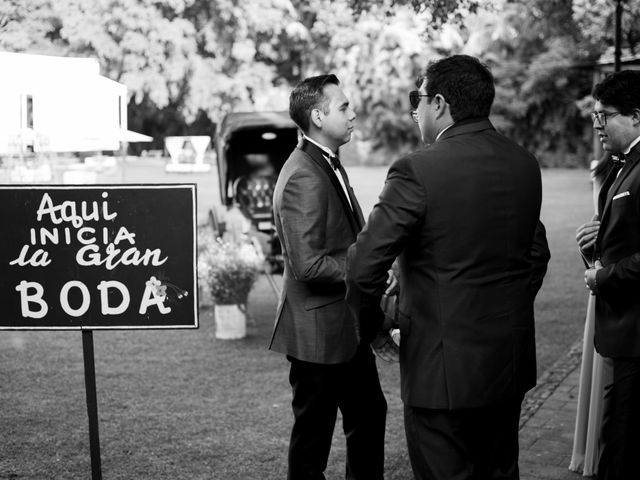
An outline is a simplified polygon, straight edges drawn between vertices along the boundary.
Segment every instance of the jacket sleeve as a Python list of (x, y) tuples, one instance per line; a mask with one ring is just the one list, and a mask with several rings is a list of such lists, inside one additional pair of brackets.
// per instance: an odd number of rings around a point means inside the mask
[(638, 285), (640, 285), (640, 251), (615, 263), (603, 266), (596, 274), (597, 292), (604, 297), (609, 297), (613, 294), (620, 294), (626, 291), (632, 291), (636, 294)]
[[(621, 295), (630, 298), (636, 297), (640, 284), (640, 251), (632, 252), (635, 248), (631, 248), (627, 251), (633, 253), (625, 257), (621, 258), (614, 263), (606, 264), (600, 269), (596, 273), (597, 294), (603, 298), (615, 301), (619, 299)], [(633, 212), (629, 211), (625, 211), (619, 214), (625, 216), (627, 221), (624, 225), (625, 230), (640, 228), (640, 223), (636, 213), (640, 211), (640, 199), (634, 190), (634, 195), (636, 199), (633, 205)], [(628, 241), (622, 232), (619, 231), (617, 241), (622, 242)]]
[(403, 250), (407, 240), (417, 224), (423, 220), (426, 210), (426, 194), (423, 187), (417, 180), (409, 160), (405, 158), (398, 161), (391, 166), (382, 192), (363, 230), (358, 236), (356, 243), (349, 248), (347, 259), (347, 301), (352, 312), (359, 322), (363, 339), (372, 336), (380, 329), (384, 315), (380, 307), (381, 298), (386, 286), (387, 272), (396, 258)]
[(300, 170), (290, 177), (283, 190), (279, 212), (282, 229), (282, 236), (281, 240), (286, 250), (293, 276), (296, 280), (306, 282), (333, 283), (344, 282), (346, 253), (338, 254), (328, 252), (326, 245), (327, 227), (327, 185), (315, 172), (308, 170)]
[(550, 252), (546, 236), (546, 230), (542, 222), (539, 219), (534, 233), (534, 237), (530, 254), (532, 264), (531, 269), (531, 288), (535, 296), (541, 288), (544, 276), (545, 276), (550, 258)]

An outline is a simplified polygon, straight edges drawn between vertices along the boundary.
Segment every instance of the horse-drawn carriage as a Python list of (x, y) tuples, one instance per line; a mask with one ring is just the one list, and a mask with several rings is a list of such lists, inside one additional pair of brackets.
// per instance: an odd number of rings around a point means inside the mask
[(277, 177), (284, 163), (298, 142), (298, 129), (286, 112), (239, 112), (227, 114), (217, 129), (215, 139), (221, 208), (210, 210), (210, 216), (214, 229), (221, 234), (230, 228), (229, 224), (232, 218), (240, 214), (250, 226), (250, 234), (260, 239), (267, 260), (273, 270), (281, 272), (282, 266), (281, 248), (274, 228), (272, 208), (273, 191)]

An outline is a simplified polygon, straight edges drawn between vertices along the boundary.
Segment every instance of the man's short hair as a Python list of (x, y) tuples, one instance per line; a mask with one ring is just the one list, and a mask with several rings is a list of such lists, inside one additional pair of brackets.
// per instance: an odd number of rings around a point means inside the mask
[(327, 74), (307, 78), (298, 84), (290, 94), (289, 103), (289, 114), (292, 119), (304, 133), (308, 132), (310, 124), (310, 115), (312, 110), (316, 108), (321, 108), (324, 113), (328, 113), (328, 99), (323, 93), (325, 85), (330, 84), (339, 85), (339, 79), (333, 74)]
[[(427, 81), (427, 94), (432, 97), (440, 93), (450, 106), (451, 116), (455, 122), (468, 118), (489, 116), (491, 108), (495, 95), (494, 79), (489, 69), (475, 57), (464, 55), (456, 55), (428, 63), (425, 74)], [(418, 88), (425, 77), (421, 77), (417, 82)]]
[(624, 115), (628, 115), (632, 113), (633, 109), (640, 108), (640, 71), (623, 70), (618, 72), (607, 75), (604, 79), (594, 87), (592, 95), (595, 99), (605, 105), (614, 107)]

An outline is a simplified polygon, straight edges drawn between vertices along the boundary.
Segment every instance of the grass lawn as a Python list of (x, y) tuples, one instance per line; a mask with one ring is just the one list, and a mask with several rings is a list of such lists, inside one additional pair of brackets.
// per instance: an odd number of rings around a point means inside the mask
[[(235, 341), (215, 340), (211, 309), (202, 309), (199, 330), (149, 331), (94, 331), (94, 335), (103, 477), (107, 479), (182, 479), (256, 480), (285, 478), (288, 440), (292, 419), (287, 359), (266, 349), (271, 331), (276, 301), (266, 279), (262, 277), (250, 296), (251, 319), (246, 339)], [(81, 332), (0, 332), (0, 479), (90, 479), (90, 466)], [(552, 253), (551, 267), (537, 302), (537, 329), (539, 373), (552, 364), (580, 336), (587, 297), (582, 278), (582, 267), (574, 242), (575, 228), (592, 215), (588, 173), (583, 170), (552, 170), (543, 172), (545, 192), (543, 211)], [(389, 405), (386, 458), (387, 480), (411, 479), (403, 428), (397, 364), (379, 364), (381, 379)], [(214, 175), (153, 174), (150, 165), (142, 163), (127, 169), (126, 181), (198, 182), (199, 207), (204, 211), (216, 199)], [(355, 189), (366, 211), (370, 210), (382, 186), (386, 168), (349, 168)], [(344, 441), (338, 423), (327, 478), (344, 477)]]

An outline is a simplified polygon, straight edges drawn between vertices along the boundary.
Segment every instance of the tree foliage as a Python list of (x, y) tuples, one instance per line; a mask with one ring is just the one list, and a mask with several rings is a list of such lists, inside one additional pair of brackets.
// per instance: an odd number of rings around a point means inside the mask
[[(462, 24), (467, 16), (475, 13), (480, 9), (487, 9), (493, 7), (493, 2), (484, 0), (390, 0), (386, 2), (382, 2), (383, 9), (387, 15), (393, 15), (395, 7), (409, 6), (417, 13), (428, 13), (430, 17), (430, 22), (428, 27), (437, 29), (447, 24)], [(374, 0), (350, 0), (350, 4), (353, 8), (356, 15), (366, 11), (371, 11), (380, 7), (381, 2)]]
[[(165, 134), (208, 133), (228, 111), (286, 109), (290, 89), (305, 76), (331, 71), (338, 75), (358, 113), (359, 137), (372, 150), (381, 151), (385, 162), (418, 144), (417, 130), (409, 116), (406, 95), (430, 59), (459, 52), (477, 56), (490, 66), (496, 79), (497, 96), (491, 118), (499, 128), (538, 154), (544, 164), (585, 164), (589, 156), (589, 126), (581, 107), (591, 88), (591, 72), (577, 66), (588, 65), (613, 48), (615, 2), (608, 0), (427, 0), (260, 0), (249, 2), (231, 0), (0, 0), (0, 49), (12, 51), (98, 58), (103, 74), (127, 85), (130, 95), (130, 127), (157, 137), (158, 148)], [(640, 36), (640, 3), (627, 1), (624, 6), (623, 31), (625, 51), (636, 55)]]
[(575, 68), (579, 64), (589, 63), (596, 59), (594, 55), (581, 47), (580, 33), (572, 19), (571, 1), (562, 0), (548, 1), (533, 1), (526, 4), (510, 4), (506, 6), (506, 20), (516, 33), (515, 38), (501, 48), (500, 61), (495, 63), (494, 72), (499, 87), (494, 111), (501, 119), (504, 132), (535, 153), (544, 165), (556, 165), (575, 166), (587, 163), (591, 156), (589, 139), (590, 127), (583, 114), (576, 105), (576, 100), (588, 94), (591, 88), (592, 74), (587, 70)]
[[(615, 1), (609, 0), (573, 0), (573, 17), (584, 38), (597, 48), (605, 46), (609, 49), (613, 48), (614, 42), (615, 18)], [(623, 10), (622, 19), (622, 33), (624, 46), (628, 49), (631, 54), (639, 54), (638, 49), (640, 42), (640, 2), (628, 0), (622, 3)]]

